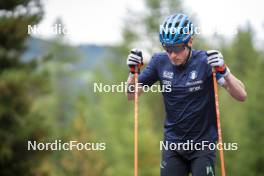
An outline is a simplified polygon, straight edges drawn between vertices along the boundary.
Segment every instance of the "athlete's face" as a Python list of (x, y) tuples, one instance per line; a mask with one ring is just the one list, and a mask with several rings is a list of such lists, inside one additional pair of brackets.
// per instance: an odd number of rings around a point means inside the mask
[(168, 56), (170, 60), (173, 65), (178, 65), (176, 66), (184, 64), (186, 61), (189, 53), (189, 49), (185, 46), (184, 47), (182, 50), (175, 52), (177, 51), (169, 51), (169, 52), (167, 51)]
[(186, 61), (188, 57), (190, 50), (189, 48), (191, 48), (193, 43), (193, 39), (192, 36), (187, 44), (189, 46), (188, 48), (185, 44), (170, 46), (163, 46), (164, 50), (166, 51), (168, 56), (170, 60), (173, 65), (180, 65), (185, 64)]

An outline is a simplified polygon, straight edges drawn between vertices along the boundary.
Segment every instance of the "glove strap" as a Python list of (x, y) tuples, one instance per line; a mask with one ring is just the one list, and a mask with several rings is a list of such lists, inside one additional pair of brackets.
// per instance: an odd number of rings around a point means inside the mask
[(130, 67), (130, 73), (135, 74), (136, 73), (140, 74), (140, 70), (139, 66), (135, 67), (137, 66), (132, 65), (128, 67)]
[(226, 77), (230, 72), (230, 69), (225, 65), (220, 67), (218, 66), (219, 67), (215, 67), (215, 71), (218, 73), (222, 75), (222, 77)]

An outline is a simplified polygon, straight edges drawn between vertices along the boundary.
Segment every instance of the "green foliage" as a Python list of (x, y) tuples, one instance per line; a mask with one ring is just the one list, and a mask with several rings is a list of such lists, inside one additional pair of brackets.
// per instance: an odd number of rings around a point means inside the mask
[(254, 45), (253, 38), (254, 36), (250, 28), (245, 29), (240, 29), (232, 43), (223, 45), (222, 47), (223, 53), (230, 68), (233, 74), (237, 76), (245, 85), (248, 96), (246, 102), (242, 103), (235, 102), (225, 91), (221, 91), (220, 102), (221, 100), (221, 116), (222, 116), (224, 139), (228, 142), (237, 142), (239, 147), (238, 151), (234, 151), (226, 152), (226, 165), (228, 173), (232, 173), (234, 175), (263, 175), (263, 168), (259, 165), (263, 165), (263, 160), (264, 156), (262, 150), (263, 140), (260, 136), (264, 133), (262, 126), (263, 122), (262, 118), (263, 110), (263, 91), (260, 90), (264, 83), (261, 77), (264, 73), (263, 69), (264, 59), (263, 53), (256, 49)]
[[(0, 137), (1, 141), (0, 148), (0, 175), (33, 175), (41, 172), (36, 172), (36, 169), (42, 161), (44, 157), (47, 153), (43, 152), (31, 152), (27, 150), (27, 140), (38, 141), (43, 140), (49, 136), (52, 132), (52, 128), (49, 132), (45, 129), (51, 128), (51, 124), (43, 112), (37, 105), (39, 100), (46, 96), (49, 92), (49, 83), (47, 78), (44, 73), (37, 71), (38, 65), (33, 63), (23, 63), (20, 58), (20, 57), (24, 50), (24, 43), (28, 36), (26, 31), (27, 27), (27, 24), (36, 24), (42, 16), (41, 10), (41, 6), (37, 5), (27, 6), (30, 1), (1, 1), (0, 6), (2, 13), (0, 21), (0, 91)], [(31, 13), (31, 8), (35, 8), (38, 13)], [(19, 11), (24, 8), (24, 13)]]
[(19, 6), (25, 6), (32, 0), (11, 0), (7, 1), (0, 1), (0, 9), (11, 10), (13, 10)]

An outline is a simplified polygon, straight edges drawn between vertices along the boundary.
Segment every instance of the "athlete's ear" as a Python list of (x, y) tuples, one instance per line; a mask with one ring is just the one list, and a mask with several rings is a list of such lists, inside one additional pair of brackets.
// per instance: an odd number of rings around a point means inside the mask
[(191, 37), (187, 45), (190, 47), (192, 47), (193, 41), (193, 37)]

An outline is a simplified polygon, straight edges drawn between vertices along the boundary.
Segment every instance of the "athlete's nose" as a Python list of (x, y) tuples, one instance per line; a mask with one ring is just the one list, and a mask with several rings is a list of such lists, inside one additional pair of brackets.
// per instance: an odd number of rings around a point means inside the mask
[(170, 53), (169, 54), (171, 58), (175, 58), (179, 55), (178, 54), (174, 52), (172, 52)]

